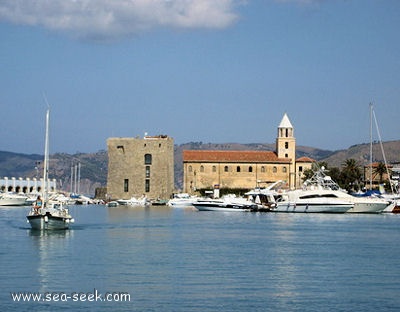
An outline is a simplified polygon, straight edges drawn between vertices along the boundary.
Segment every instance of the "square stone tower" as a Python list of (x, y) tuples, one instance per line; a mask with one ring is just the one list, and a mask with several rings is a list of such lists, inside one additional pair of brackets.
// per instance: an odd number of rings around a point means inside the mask
[(107, 196), (112, 199), (129, 199), (133, 196), (138, 197), (145, 195), (150, 199), (168, 199), (173, 192), (174, 188), (174, 143), (173, 139), (165, 135), (147, 136), (143, 138), (110, 138), (107, 140), (108, 160)]

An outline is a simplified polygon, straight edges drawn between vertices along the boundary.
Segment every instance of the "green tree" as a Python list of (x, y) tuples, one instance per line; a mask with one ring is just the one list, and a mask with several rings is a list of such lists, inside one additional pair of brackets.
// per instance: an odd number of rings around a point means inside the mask
[(373, 169), (373, 171), (374, 175), (378, 175), (379, 177), (379, 184), (382, 184), (383, 182), (383, 177), (387, 172), (387, 168), (385, 164), (381, 162), (379, 162)]
[(362, 180), (362, 174), (359, 163), (354, 159), (346, 159), (344, 163), (342, 164), (341, 179), (340, 178), (341, 183), (341, 187), (345, 188), (348, 191), (356, 191), (360, 189), (360, 184)]

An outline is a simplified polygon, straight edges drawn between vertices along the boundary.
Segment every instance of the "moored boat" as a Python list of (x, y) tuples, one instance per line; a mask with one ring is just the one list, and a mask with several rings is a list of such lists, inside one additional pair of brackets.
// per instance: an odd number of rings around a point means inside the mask
[(276, 207), (270, 210), (276, 212), (309, 213), (344, 213), (353, 208), (354, 204), (339, 197), (329, 190), (296, 190), (292, 191), (289, 191), (282, 196), (281, 200), (276, 203)]
[(223, 196), (223, 197), (219, 199), (200, 199), (195, 202), (193, 202), (193, 206), (200, 211), (230, 211), (234, 212), (247, 211), (257, 211), (260, 206), (255, 203), (244, 198), (232, 196)]
[(147, 198), (146, 196), (142, 196), (141, 198), (132, 197), (129, 199), (119, 199), (115, 201), (117, 201), (119, 205), (138, 206), (149, 206), (151, 203)]
[(0, 195), (0, 206), (22, 206), (27, 205), (27, 203), (28, 197), (24, 195), (8, 192), (1, 192)]
[(193, 207), (193, 203), (197, 201), (199, 198), (196, 196), (189, 195), (188, 193), (178, 193), (173, 195), (173, 199), (172, 197), (167, 203), (167, 207), (168, 206), (175, 208), (178, 208)]

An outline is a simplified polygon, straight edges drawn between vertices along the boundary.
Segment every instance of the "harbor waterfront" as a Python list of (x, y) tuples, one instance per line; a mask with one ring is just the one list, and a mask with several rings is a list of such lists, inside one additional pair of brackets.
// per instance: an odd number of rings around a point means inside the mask
[[(400, 232), (400, 214), (307, 214), (199, 211), (192, 209), (178, 209), (164, 206), (131, 208), (126, 206), (108, 208), (103, 205), (69, 206), (76, 221), (68, 231), (34, 231), (26, 221), (27, 207), (0, 207), (1, 283), (0, 311), (228, 311), (397, 311), (400, 305), (398, 293), (400, 281), (400, 246), (398, 239)], [(12, 295), (21, 293), (53, 295), (52, 300), (41, 298), (39, 302), (17, 300)], [(95, 294), (113, 294), (113, 302), (88, 297), (74, 300), (72, 294)], [(130, 294), (124, 297), (117, 294)]]

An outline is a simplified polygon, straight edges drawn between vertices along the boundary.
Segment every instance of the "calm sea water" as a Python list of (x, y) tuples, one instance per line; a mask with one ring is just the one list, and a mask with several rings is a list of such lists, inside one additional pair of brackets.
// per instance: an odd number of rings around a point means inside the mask
[[(72, 206), (71, 211), (77, 221), (69, 231), (43, 233), (32, 231), (24, 219), (28, 208), (0, 208), (0, 311), (256, 311), (400, 311), (400, 215), (350, 215), (200, 212), (188, 209), (172, 209), (165, 207), (135, 208), (109, 208), (102, 206)], [(15, 302), (10, 293), (60, 294), (59, 301)], [(71, 294), (100, 294), (113, 293), (117, 301), (74, 301)], [(117, 294), (130, 294), (130, 302), (123, 301)]]

